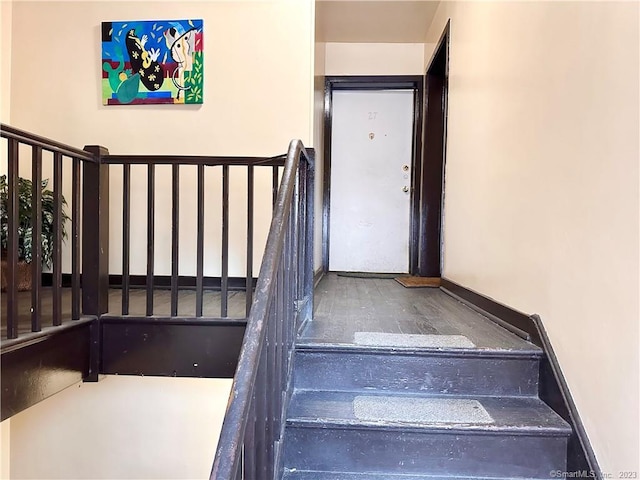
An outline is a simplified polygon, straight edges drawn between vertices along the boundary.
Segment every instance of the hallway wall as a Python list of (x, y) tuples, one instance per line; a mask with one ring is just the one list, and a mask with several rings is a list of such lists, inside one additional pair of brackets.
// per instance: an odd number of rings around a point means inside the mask
[(639, 79), (639, 3), (629, 2), (442, 2), (425, 42), (436, 43), (449, 17), (451, 21), (450, 76), (444, 223), (444, 276), (525, 313), (540, 313), (603, 471), (616, 478), (620, 471), (639, 471), (638, 407), (639, 321)]
[[(115, 154), (243, 155), (268, 156), (284, 153), (291, 138), (299, 138), (312, 147), (314, 16), (313, 0), (288, 0), (246, 1), (214, 0), (206, 2), (109, 2), (105, 1), (43, 2), (21, 1), (13, 5), (11, 78), (12, 125), (74, 145), (102, 144)], [(102, 21), (153, 19), (200, 18), (204, 19), (204, 105), (167, 105), (103, 106), (101, 102), (101, 46), (100, 25)], [(194, 168), (181, 168), (180, 235), (180, 275), (195, 275), (196, 229), (196, 173)], [(232, 169), (231, 176), (230, 275), (244, 275), (246, 230), (246, 172)], [(170, 274), (171, 167), (161, 167), (157, 169), (156, 238), (156, 274)], [(131, 225), (132, 251), (131, 274), (143, 274), (146, 270), (146, 167), (133, 167), (132, 172), (132, 204), (141, 206), (133, 211)], [(254, 273), (258, 271), (271, 216), (270, 169), (256, 171), (256, 212)], [(209, 221), (205, 230), (205, 249), (217, 253), (205, 259), (205, 275), (220, 275), (219, 251), (221, 242), (220, 197), (218, 193), (207, 197)], [(110, 273), (121, 273), (121, 168), (112, 168)], [(211, 190), (220, 191), (220, 172), (207, 169)], [(70, 264), (66, 247), (63, 259), (67, 270)]]
[(345, 75), (423, 75), (423, 60), (425, 47), (424, 43), (345, 43), (331, 42), (326, 44), (325, 74), (330, 76)]
[(232, 383), (229, 379), (177, 378), (110, 375), (95, 383), (81, 383), (74, 385), (20, 413), (11, 418), (11, 479), (185, 479), (208, 478), (212, 465)]
[(12, 28), (12, 20), (13, 0), (4, 0), (0, 2), (0, 20), (1, 24), (0, 37), (0, 121), (3, 123), (10, 123), (10, 108), (11, 100), (10, 96), (11, 88), (11, 70)]
[(0, 478), (5, 479), (10, 479), (10, 463), (11, 441), (11, 419), (7, 419), (0, 423)]

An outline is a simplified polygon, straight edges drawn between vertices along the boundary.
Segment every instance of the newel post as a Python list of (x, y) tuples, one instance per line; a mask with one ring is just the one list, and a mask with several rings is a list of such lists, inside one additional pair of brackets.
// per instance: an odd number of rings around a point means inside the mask
[(101, 333), (100, 316), (108, 311), (109, 267), (109, 165), (103, 163), (103, 157), (107, 156), (109, 152), (104, 146), (85, 146), (84, 150), (92, 154), (97, 162), (84, 162), (83, 175), (82, 204), (83, 208), (82, 241), (82, 314), (98, 316), (97, 321), (92, 324), (91, 331), (90, 362), (88, 375), (84, 381), (97, 381), (100, 369), (101, 343)]
[(108, 150), (101, 146), (85, 146), (84, 150), (92, 154), (98, 163), (85, 162), (83, 173), (83, 198), (82, 249), (82, 314), (100, 316), (108, 311), (108, 299), (109, 277), (108, 267), (109, 257), (109, 166), (102, 163), (102, 158), (108, 155)]

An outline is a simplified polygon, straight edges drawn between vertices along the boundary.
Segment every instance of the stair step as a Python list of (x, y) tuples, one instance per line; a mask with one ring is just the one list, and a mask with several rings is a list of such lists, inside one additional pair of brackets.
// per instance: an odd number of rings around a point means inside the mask
[(425, 475), (501, 477), (546, 478), (551, 470), (565, 470), (567, 439), (571, 432), (570, 427), (540, 400), (533, 397), (468, 397), (397, 395), (326, 391), (296, 391), (292, 397), (287, 420), (284, 456), (285, 468), (292, 470)]
[[(444, 429), (448, 431), (469, 431), (478, 429), (520, 434), (542, 434), (563, 436), (572, 434), (570, 426), (543, 402), (535, 397), (492, 397), (404, 395), (385, 394), (384, 392), (347, 392), (310, 390), (306, 391), (296, 390), (292, 396), (287, 418), (287, 425), (309, 425), (320, 424), (324, 426), (332, 425), (348, 427), (366, 427), (381, 428), (396, 427), (402, 429)], [(385, 402), (390, 407), (385, 410)]]
[(338, 390), (342, 391), (375, 390), (437, 394), (514, 396), (518, 395), (529, 396), (537, 395), (540, 351), (475, 349), (471, 350), (446, 348), (430, 349), (310, 344), (297, 345), (295, 356), (294, 387), (300, 389)]
[[(464, 477), (412, 475), (404, 475), (368, 473), (337, 472), (317, 471), (302, 471), (296, 470), (292, 471), (288, 470), (284, 472), (282, 480), (375, 480), (504, 480), (504, 478), (490, 477)], [(517, 480), (541, 480), (543, 479), (523, 478)]]

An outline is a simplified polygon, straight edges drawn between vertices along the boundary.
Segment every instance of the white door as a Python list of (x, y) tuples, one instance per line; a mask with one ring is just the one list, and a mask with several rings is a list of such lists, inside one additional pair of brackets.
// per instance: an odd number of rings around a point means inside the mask
[(413, 90), (356, 91), (352, 90), (333, 91), (333, 106), (332, 115), (329, 247), (329, 267), (331, 271), (397, 273), (409, 272), (410, 191), (414, 106)]

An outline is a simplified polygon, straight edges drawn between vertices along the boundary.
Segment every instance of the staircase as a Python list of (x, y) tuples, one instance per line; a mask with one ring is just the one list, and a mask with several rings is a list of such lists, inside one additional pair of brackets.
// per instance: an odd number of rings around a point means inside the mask
[(473, 311), (438, 289), (406, 289), (393, 280), (350, 278), (330, 274), (324, 278), (316, 290), (316, 310), (313, 322), (307, 326), (296, 345), (293, 378), (294, 389), (287, 414), (283, 448), (284, 480), (364, 480), (549, 478), (566, 469), (567, 440), (571, 432), (570, 426), (538, 398), (538, 371), (542, 351)]

